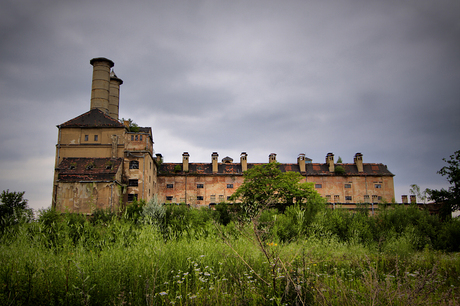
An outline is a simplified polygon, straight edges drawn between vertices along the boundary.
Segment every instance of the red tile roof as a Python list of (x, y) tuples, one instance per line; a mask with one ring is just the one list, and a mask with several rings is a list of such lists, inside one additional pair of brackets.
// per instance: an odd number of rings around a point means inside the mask
[(105, 127), (124, 128), (124, 125), (117, 120), (105, 114), (99, 109), (93, 109), (89, 111), (60, 125), (59, 127), (66, 128), (86, 128), (101, 127)]
[(60, 181), (67, 182), (90, 181), (114, 181), (117, 173), (122, 164), (123, 160), (122, 158), (113, 159), (109, 158), (63, 158), (58, 167), (59, 172), (58, 179)]

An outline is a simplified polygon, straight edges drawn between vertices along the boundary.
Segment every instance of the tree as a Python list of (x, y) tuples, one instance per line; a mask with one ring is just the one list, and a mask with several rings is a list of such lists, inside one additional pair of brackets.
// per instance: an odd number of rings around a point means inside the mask
[(282, 172), (279, 168), (280, 163), (268, 163), (270, 164), (258, 165), (244, 172), (244, 182), (235, 192), (230, 198), (231, 201), (237, 200), (241, 201), (240, 206), (243, 210), (245, 215), (251, 219), (257, 216), (263, 210), (272, 207), (277, 204), (290, 205), (295, 204), (305, 208), (309, 204), (323, 204), (324, 201), (314, 188), (313, 183), (300, 182), (304, 177), (299, 173), (290, 171), (286, 172)]
[(343, 163), (342, 162), (342, 160), (340, 156), (339, 155), (337, 162), (339, 164)]
[(25, 192), (9, 192), (10, 189), (2, 191), (0, 198), (1, 202), (0, 207), (0, 229), (3, 233), (7, 227), (12, 226), (22, 221), (29, 221), (33, 215), (32, 210), (28, 206), (27, 200), (23, 198)]
[(449, 160), (443, 157), (443, 159), (448, 165), (440, 169), (437, 173), (447, 177), (448, 182), (452, 185), (447, 189), (435, 190), (427, 189), (427, 193), (430, 199), (438, 203), (444, 203), (444, 216), (450, 215), (452, 211), (460, 210), (460, 149), (452, 154)]
[(411, 184), (410, 187), (410, 191), (409, 189), (410, 194), (416, 195), (416, 197), (417, 197), (423, 201), (423, 203), (426, 203), (427, 194), (427, 190), (421, 191), (419, 186), (416, 184)]

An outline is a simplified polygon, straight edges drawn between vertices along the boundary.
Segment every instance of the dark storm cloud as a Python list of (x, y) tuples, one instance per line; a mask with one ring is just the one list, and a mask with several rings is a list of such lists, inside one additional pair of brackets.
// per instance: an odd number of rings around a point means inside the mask
[(458, 115), (460, 111), (460, 37), (459, 4), (455, 1), (155, 1), (150, 3), (117, 1), (45, 1), (4, 1), (0, 14), (0, 43), (1, 141), (0, 162), (2, 174), (1, 188), (24, 190), (35, 207), (48, 206), (51, 192), (52, 173), (57, 133), (56, 126), (88, 110), (89, 106), (92, 68), (89, 63), (90, 58), (104, 56), (115, 61), (115, 72), (124, 81), (120, 95), (120, 117), (131, 118), (140, 125), (152, 127), (155, 137), (155, 150), (162, 153), (167, 161), (179, 161), (183, 151), (190, 151), (192, 161), (209, 161), (212, 151), (218, 151), (221, 157), (228, 155), (237, 160), (242, 151), (248, 152), (250, 162), (266, 162), (269, 153), (276, 152), (280, 162), (295, 162), (298, 153), (305, 153), (316, 162), (323, 162), (327, 152), (333, 152), (349, 163), (356, 152), (363, 152), (365, 162), (383, 162), (395, 175), (396, 196), (408, 190), (411, 183), (434, 188), (446, 183), (436, 172), (443, 166), (442, 159), (460, 148)]

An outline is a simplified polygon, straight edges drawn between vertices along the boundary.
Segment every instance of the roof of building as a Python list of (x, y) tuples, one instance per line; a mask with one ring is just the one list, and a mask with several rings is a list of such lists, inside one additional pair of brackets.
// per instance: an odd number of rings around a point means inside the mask
[[(336, 167), (340, 165), (344, 168), (345, 171), (343, 175), (366, 176), (395, 176), (388, 170), (386, 165), (373, 163), (363, 164), (363, 172), (359, 173), (355, 164), (335, 164)], [(309, 176), (326, 175), (324, 176), (336, 175), (334, 172), (330, 173), (328, 164), (312, 163), (306, 163), (306, 175)], [(240, 163), (219, 163), (217, 174), (242, 175), (242, 168)], [(182, 167), (182, 163), (162, 163), (159, 170), (159, 175), (183, 175)], [(212, 163), (189, 163), (189, 174), (206, 175), (212, 174)], [(289, 171), (300, 172), (299, 164), (295, 163), (284, 163), (280, 165), (280, 170), (283, 172)], [(248, 163), (246, 168), (250, 169), (257, 165), (261, 165), (264, 163)], [(181, 170), (176, 171), (177, 167)]]
[(93, 181), (114, 181), (117, 173), (122, 165), (123, 159), (121, 158), (114, 159), (108, 158), (63, 158), (58, 167), (59, 173), (58, 180), (64, 182)]
[(87, 112), (64, 123), (59, 126), (65, 128), (84, 128), (105, 127), (124, 128), (124, 125), (117, 120), (107, 115), (99, 109), (95, 108)]

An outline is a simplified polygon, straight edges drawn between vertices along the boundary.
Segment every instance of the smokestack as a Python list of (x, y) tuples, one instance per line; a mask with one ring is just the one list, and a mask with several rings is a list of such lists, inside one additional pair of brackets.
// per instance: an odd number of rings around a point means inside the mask
[(90, 64), (93, 65), (92, 89), (91, 96), (91, 105), (90, 109), (98, 108), (106, 114), (110, 113), (109, 112), (109, 101), (110, 79), (110, 70), (114, 65), (113, 61), (106, 58), (94, 58), (90, 60)]
[(212, 171), (213, 173), (217, 173), (218, 171), (218, 154), (217, 152), (213, 152), (212, 155)]
[(306, 172), (305, 161), (305, 155), (304, 153), (300, 153), (297, 159), (297, 162), (299, 166), (300, 172), (302, 173)]
[(326, 163), (329, 167), (329, 171), (331, 172), (334, 172), (334, 154), (332, 153), (328, 153), (326, 157)]
[(242, 152), (240, 156), (240, 160), (242, 171), (243, 172), (247, 170), (247, 154), (246, 152)]
[(363, 171), (363, 155), (360, 153), (356, 153), (354, 157), (354, 162), (357, 168), (359, 173), (362, 173)]
[(183, 159), (183, 166), (182, 168), (184, 172), (188, 172), (189, 170), (189, 154), (188, 152), (184, 152), (182, 155)]
[(277, 162), (276, 161), (276, 155), (275, 153), (271, 153), (269, 156), (269, 163)]
[(123, 81), (117, 77), (113, 70), (112, 70), (110, 74), (110, 80), (109, 99), (108, 106), (109, 116), (116, 120), (120, 119), (119, 118), (119, 97), (120, 87), (123, 83)]

